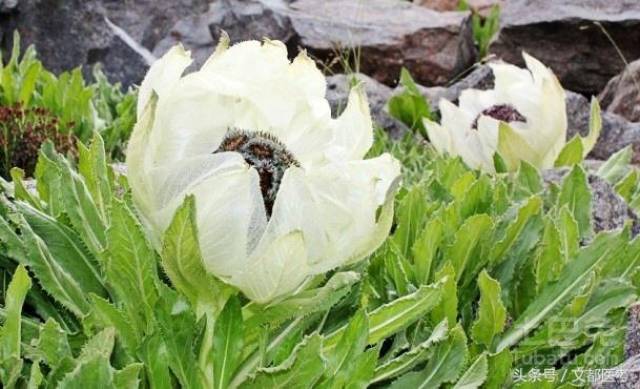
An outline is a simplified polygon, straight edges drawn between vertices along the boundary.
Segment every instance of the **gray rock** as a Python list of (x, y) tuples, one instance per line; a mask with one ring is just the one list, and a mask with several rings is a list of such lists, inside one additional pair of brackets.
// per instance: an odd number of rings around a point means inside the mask
[(301, 45), (330, 66), (340, 67), (345, 60), (359, 60), (359, 71), (368, 75), (388, 85), (394, 85), (403, 66), (409, 69), (416, 80), (426, 85), (441, 85), (473, 63), (476, 57), (468, 58), (468, 46), (472, 41), (467, 28), (465, 36), (461, 34), (467, 13), (455, 12), (436, 12), (405, 1), (395, 0), (369, 0), (365, 2), (346, 0), (329, 0), (321, 2), (314, 0), (299, 0), (291, 4), (290, 18)]
[(348, 75), (342, 74), (327, 77), (327, 98), (330, 104), (334, 117), (340, 114), (346, 106), (350, 89), (352, 78), (353, 76), (358, 81), (363, 83), (367, 94), (373, 120), (377, 124), (390, 134), (392, 138), (396, 139), (400, 138), (409, 130), (404, 124), (390, 116), (386, 109), (386, 105), (392, 94), (391, 88), (365, 75), (361, 74)]
[(627, 59), (633, 60), (640, 57), (640, 3), (636, 0), (511, 0), (506, 3), (501, 16), (502, 29), (490, 50), (509, 62), (522, 64), (521, 51), (525, 51), (536, 57), (554, 70), (566, 88), (585, 94), (598, 94), (609, 80), (609, 79), (622, 71), (624, 64), (610, 40), (600, 27), (593, 22), (600, 23)]
[(623, 72), (610, 80), (600, 95), (600, 100), (604, 109), (610, 112), (618, 114), (628, 120), (634, 122), (640, 122), (640, 60), (636, 60), (628, 65)]
[[(23, 49), (30, 44), (35, 44), (39, 56), (46, 68), (56, 73), (82, 66), (86, 75), (90, 75), (89, 67), (99, 62), (103, 64), (111, 81), (120, 81), (126, 86), (139, 82), (145, 74), (147, 67), (147, 61), (117, 36), (105, 20), (106, 12), (100, 1), (92, 0), (85, 1), (81, 0), (54, 1), (20, 0), (12, 13), (3, 17), (0, 29), (8, 37), (15, 28), (19, 31), (23, 44)], [(7, 39), (3, 44), (2, 50), (9, 51), (14, 43)]]
[(477, 64), (466, 73), (456, 80), (448, 87), (430, 87), (418, 86), (422, 94), (430, 103), (433, 109), (437, 108), (440, 99), (446, 99), (456, 104), (462, 91), (466, 89), (476, 89), (485, 90), (493, 88), (494, 84), (494, 77), (490, 67), (485, 64)]
[[(609, 158), (612, 154), (625, 147), (631, 144), (634, 152), (633, 163), (640, 163), (640, 123), (633, 123), (626, 120), (622, 116), (607, 112), (603, 112), (602, 117), (603, 126), (600, 137), (590, 155), (593, 158), (604, 160)], [(588, 131), (590, 106), (589, 100), (582, 95), (567, 91), (567, 109), (569, 125), (568, 130), (568, 139), (572, 138), (575, 134), (587, 135)]]
[(12, 11), (17, 5), (18, 4), (18, 0), (0, 0), (0, 13), (6, 13)]
[(206, 12), (187, 17), (176, 22), (172, 27), (166, 37), (157, 44), (153, 51), (155, 56), (160, 56), (173, 46), (179, 42), (192, 51), (195, 69), (204, 63), (215, 47), (222, 31), (226, 31), (233, 42), (256, 39), (260, 40), (266, 37), (289, 43), (294, 41), (295, 32), (293, 30), (288, 14), (289, 1), (283, 0), (222, 0), (210, 4)]
[[(614, 188), (606, 181), (593, 173), (592, 169), (588, 169), (588, 180), (592, 194), (592, 214), (593, 228), (595, 232), (611, 230), (622, 228), (627, 221), (633, 222), (632, 229), (633, 236), (640, 233), (640, 223), (636, 214), (616, 192)], [(543, 172), (543, 178), (545, 182), (560, 185), (563, 180), (565, 175), (569, 172), (569, 168), (559, 168), (547, 170)], [(588, 168), (591, 165), (587, 163), (584, 166)]]

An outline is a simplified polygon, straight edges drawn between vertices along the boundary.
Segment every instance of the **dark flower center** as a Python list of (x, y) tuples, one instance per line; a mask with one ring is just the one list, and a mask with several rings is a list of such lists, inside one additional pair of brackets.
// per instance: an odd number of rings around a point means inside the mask
[(488, 116), (500, 121), (508, 123), (515, 122), (527, 122), (526, 118), (514, 107), (508, 104), (499, 104), (490, 107), (482, 111), (475, 119), (472, 126), (473, 129), (477, 129), (478, 123), (480, 116)]
[(277, 194), (284, 174), (287, 169), (292, 166), (300, 166), (294, 157), (278, 139), (272, 135), (267, 133), (256, 131), (234, 130), (229, 131), (216, 152), (237, 152), (241, 154), (246, 162), (257, 170), (260, 178), (260, 187), (266, 211), (268, 217), (270, 217)]

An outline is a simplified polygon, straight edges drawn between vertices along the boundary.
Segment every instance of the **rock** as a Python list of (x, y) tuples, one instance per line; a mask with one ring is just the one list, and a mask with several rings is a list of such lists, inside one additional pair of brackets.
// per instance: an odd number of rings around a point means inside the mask
[[(461, 0), (415, 0), (414, 3), (434, 10), (441, 11), (453, 11), (458, 10), (458, 8)], [(482, 13), (490, 8), (494, 5), (503, 3), (503, 0), (467, 0), (468, 5), (472, 8)]]
[(456, 12), (439, 13), (405, 1), (395, 0), (369, 0), (365, 3), (348, 0), (329, 0), (321, 2), (314, 0), (299, 0), (292, 3), (290, 17), (301, 46), (305, 47), (315, 56), (330, 66), (338, 67), (346, 60), (359, 60), (359, 71), (368, 75), (388, 85), (394, 85), (403, 66), (407, 68), (416, 80), (426, 85), (440, 85), (470, 66), (476, 59), (468, 57), (469, 46), (474, 44), (468, 28), (465, 36), (461, 36), (462, 26), (468, 13)]
[(640, 60), (636, 60), (628, 65), (622, 73), (611, 79), (599, 97), (603, 108), (610, 112), (618, 114), (628, 120), (634, 122), (640, 122)]
[(295, 35), (288, 14), (288, 0), (227, 0), (212, 3), (205, 13), (190, 16), (180, 20), (171, 28), (167, 36), (159, 42), (154, 49), (154, 55), (160, 56), (174, 45), (180, 42), (192, 51), (194, 59), (194, 67), (199, 67), (213, 51), (218, 41), (222, 31), (226, 31), (233, 42), (256, 39), (260, 40), (266, 37), (282, 41), (286, 43), (292, 42)]
[(18, 4), (18, 0), (0, 0), (0, 13), (7, 13), (13, 10), (17, 5)]
[[(111, 82), (119, 81), (128, 86), (139, 82), (146, 72), (147, 62), (140, 54), (116, 35), (105, 19), (107, 15), (100, 2), (95, 0), (42, 1), (34, 0), (20, 0), (13, 12), (3, 17), (0, 29), (8, 37), (15, 28), (20, 32), (24, 50), (29, 44), (35, 44), (39, 57), (46, 68), (56, 73), (82, 66), (86, 75), (90, 75), (90, 67), (99, 62), (103, 63)], [(11, 50), (13, 42), (8, 40), (2, 43), (4, 52)]]
[(101, 0), (103, 5), (110, 20), (129, 34), (138, 43), (152, 51), (159, 41), (165, 37), (176, 22), (187, 17), (201, 14), (207, 11), (209, 0), (137, 0), (133, 1), (111, 0)]
[(614, 373), (613, 376), (602, 379), (593, 386), (594, 389), (619, 389), (626, 388), (633, 389), (638, 388), (640, 381), (640, 304), (637, 303), (628, 308), (628, 315), (627, 331), (625, 345), (625, 356), (627, 359), (624, 363), (610, 370)]
[(367, 95), (373, 120), (377, 124), (388, 132), (392, 138), (396, 139), (400, 138), (409, 130), (404, 124), (389, 115), (386, 109), (386, 105), (392, 94), (391, 88), (363, 74), (348, 75), (342, 74), (337, 74), (327, 78), (327, 98), (330, 104), (334, 117), (340, 114), (346, 106), (348, 99), (352, 77), (355, 77), (359, 82), (363, 82)]
[[(555, 71), (565, 88), (585, 94), (598, 94), (609, 80), (609, 79), (622, 71), (624, 64), (617, 52), (616, 47), (607, 37), (608, 33), (624, 56), (631, 60), (640, 58), (640, 6), (640, 2), (633, 0), (562, 0), (509, 0), (503, 8), (501, 18), (502, 29), (490, 50), (508, 62), (523, 64), (521, 52), (525, 51), (537, 58)], [(598, 26), (594, 22), (600, 23), (607, 34)]]
[[(418, 86), (422, 94), (430, 103), (433, 109), (437, 109), (440, 99), (446, 99), (452, 102), (457, 103), (459, 97), (463, 90), (468, 89), (476, 89), (485, 90), (493, 88), (494, 84), (494, 77), (490, 67), (485, 64), (478, 64), (471, 69), (468, 73), (448, 87), (430, 87)], [(396, 88), (399, 91), (401, 87)]]
[[(640, 223), (636, 214), (616, 192), (614, 188), (606, 181), (593, 173), (589, 170), (588, 182), (592, 193), (592, 216), (593, 228), (596, 233), (602, 231), (612, 230), (622, 228), (628, 220), (632, 221), (632, 232), (634, 236), (640, 233)], [(560, 185), (563, 180), (565, 175), (569, 172), (569, 168), (559, 168), (547, 170), (543, 172), (543, 178), (545, 182)], [(586, 162), (584, 166), (590, 166)]]
[(459, 4), (459, 0), (415, 0), (414, 3), (421, 6), (438, 11), (452, 11), (457, 10)]
[[(631, 144), (634, 152), (632, 161), (635, 163), (640, 163), (640, 123), (633, 123), (626, 120), (622, 116), (607, 112), (603, 112), (602, 117), (602, 121), (603, 127), (598, 141), (590, 154), (590, 157), (603, 160), (608, 159), (612, 154)], [(579, 133), (584, 136), (588, 133), (590, 105), (588, 99), (579, 94), (567, 91), (567, 109), (569, 126), (568, 129), (568, 139)]]

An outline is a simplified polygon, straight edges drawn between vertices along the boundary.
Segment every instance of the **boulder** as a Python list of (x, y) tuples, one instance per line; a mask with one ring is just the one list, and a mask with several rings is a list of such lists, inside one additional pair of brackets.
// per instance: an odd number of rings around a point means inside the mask
[[(613, 187), (606, 181), (593, 173), (589, 166), (597, 166), (597, 164), (591, 164), (586, 161), (585, 165), (589, 171), (588, 180), (592, 195), (592, 214), (593, 228), (596, 233), (602, 231), (612, 230), (622, 228), (628, 220), (632, 222), (632, 232), (634, 236), (640, 233), (640, 223), (637, 216), (634, 212), (627, 204), (623, 198), (618, 195)], [(544, 171), (543, 176), (545, 182), (560, 185), (565, 175), (569, 172), (569, 168), (558, 168)]]
[(289, 2), (285, 0), (227, 0), (211, 3), (207, 11), (203, 13), (190, 16), (180, 20), (173, 25), (166, 37), (157, 44), (154, 49), (154, 55), (161, 56), (171, 47), (179, 42), (192, 51), (194, 59), (194, 67), (199, 67), (213, 51), (223, 30), (228, 34), (232, 42), (236, 42), (255, 39), (260, 40), (266, 37), (288, 43), (294, 41), (295, 34), (288, 15)]
[(599, 97), (603, 108), (610, 112), (618, 114), (628, 120), (634, 122), (640, 122), (640, 60), (636, 60), (628, 65), (623, 72), (610, 80), (602, 92)]
[(611, 78), (621, 72), (625, 65), (617, 51), (618, 48), (627, 59), (634, 60), (640, 57), (640, 3), (636, 0), (509, 0), (503, 8), (501, 18), (501, 30), (490, 51), (511, 63), (522, 64), (521, 52), (525, 51), (542, 61), (554, 70), (566, 88), (580, 93), (597, 95)]
[(327, 78), (327, 92), (326, 97), (330, 104), (333, 116), (338, 116), (346, 106), (352, 81), (362, 82), (366, 91), (371, 112), (374, 122), (385, 130), (392, 138), (396, 139), (400, 138), (409, 130), (404, 124), (389, 115), (386, 109), (386, 105), (392, 94), (392, 89), (363, 74), (355, 74), (351, 75), (337, 74)]
[[(601, 134), (594, 148), (590, 154), (590, 157), (602, 160), (608, 159), (612, 154), (631, 144), (634, 152), (632, 161), (635, 163), (640, 163), (640, 123), (634, 123), (628, 121), (619, 115), (607, 112), (602, 112), (602, 129)], [(567, 91), (568, 132), (568, 139), (579, 133), (584, 136), (588, 133), (588, 129), (590, 106), (589, 100), (585, 97), (579, 94)]]
[[(0, 29), (7, 38), (15, 30), (19, 31), (23, 44), (23, 49), (30, 44), (35, 44), (39, 57), (46, 68), (56, 73), (82, 66), (86, 74), (90, 75), (90, 67), (98, 62), (102, 63), (107, 75), (112, 82), (119, 81), (127, 86), (140, 82), (149, 64), (146, 59), (119, 36), (114, 31), (107, 21), (107, 13), (101, 2), (94, 0), (43, 1), (31, 0), (20, 0), (11, 13), (0, 16)], [(4, 39), (1, 50), (8, 52), (14, 44), (11, 39)]]
[[(439, 11), (454, 11), (458, 9), (461, 0), (414, 0), (415, 4)], [(468, 5), (472, 8), (482, 13), (486, 11), (496, 4), (502, 4), (505, 0), (467, 0)]]
[[(463, 90), (468, 89), (476, 89), (485, 90), (493, 88), (494, 84), (494, 77), (491, 68), (485, 64), (477, 64), (460, 78), (447, 87), (426, 87), (419, 85), (418, 87), (422, 94), (430, 103), (433, 109), (437, 109), (440, 99), (445, 99), (457, 103), (459, 97)], [(396, 92), (400, 91), (402, 87), (397, 87)]]
[(329, 66), (344, 67), (344, 61), (352, 65), (354, 58), (358, 65), (358, 70), (388, 85), (394, 85), (397, 81), (401, 68), (406, 66), (416, 80), (426, 85), (441, 85), (471, 65), (475, 60), (475, 55), (471, 55), (473, 43), (470, 29), (462, 29), (468, 14), (463, 12), (437, 12), (405, 1), (395, 0), (370, 0), (363, 2), (348, 0), (329, 0), (320, 2), (315, 0), (298, 0), (291, 4), (290, 18), (300, 44)]

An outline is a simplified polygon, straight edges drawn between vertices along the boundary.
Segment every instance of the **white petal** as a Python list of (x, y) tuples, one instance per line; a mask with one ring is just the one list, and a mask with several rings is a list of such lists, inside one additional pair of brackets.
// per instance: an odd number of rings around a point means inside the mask
[(139, 120), (145, 107), (154, 91), (161, 97), (166, 96), (180, 78), (187, 67), (191, 64), (192, 60), (189, 52), (184, 50), (183, 45), (176, 45), (169, 50), (164, 56), (156, 61), (151, 67), (145, 77), (140, 87), (138, 94), (137, 111)]
[(310, 269), (307, 264), (304, 237), (300, 231), (293, 231), (276, 239), (261, 252), (257, 253), (245, 271), (237, 274), (231, 279), (231, 283), (237, 286), (248, 298), (259, 303), (264, 303), (292, 292), (310, 275)]
[(391, 224), (389, 216), (376, 221), (377, 209), (393, 197), (400, 174), (399, 162), (386, 154), (377, 158), (363, 161), (340, 162), (323, 166), (305, 173), (299, 169), (289, 169), (281, 186), (264, 238), (266, 243), (292, 231), (301, 231), (305, 244), (308, 262), (314, 274), (318, 274), (346, 263), (359, 260), (372, 251), (381, 243), (380, 236), (388, 233)]
[(470, 129), (476, 116), (474, 113), (464, 111), (449, 101), (442, 98), (439, 103), (439, 107), (441, 115), (441, 126), (452, 132), (451, 137), (456, 138)]
[(424, 118), (423, 122), (427, 131), (430, 143), (435, 147), (438, 152), (442, 154), (447, 153), (453, 156), (453, 142), (449, 130), (430, 120)]
[(333, 122), (333, 140), (331, 149), (328, 154), (330, 160), (353, 160), (363, 158), (373, 143), (373, 125), (365, 91), (363, 84), (359, 84), (351, 89), (347, 106), (340, 117)]
[(497, 96), (493, 90), (484, 91), (472, 89), (467, 89), (462, 92), (459, 98), (459, 108), (473, 117), (472, 121), (485, 110), (499, 103), (497, 100)]
[(506, 89), (515, 84), (526, 84), (532, 82), (532, 74), (527, 69), (523, 69), (511, 64), (503, 63), (491, 63), (489, 65), (493, 72), (495, 80), (494, 83), (496, 90)]

